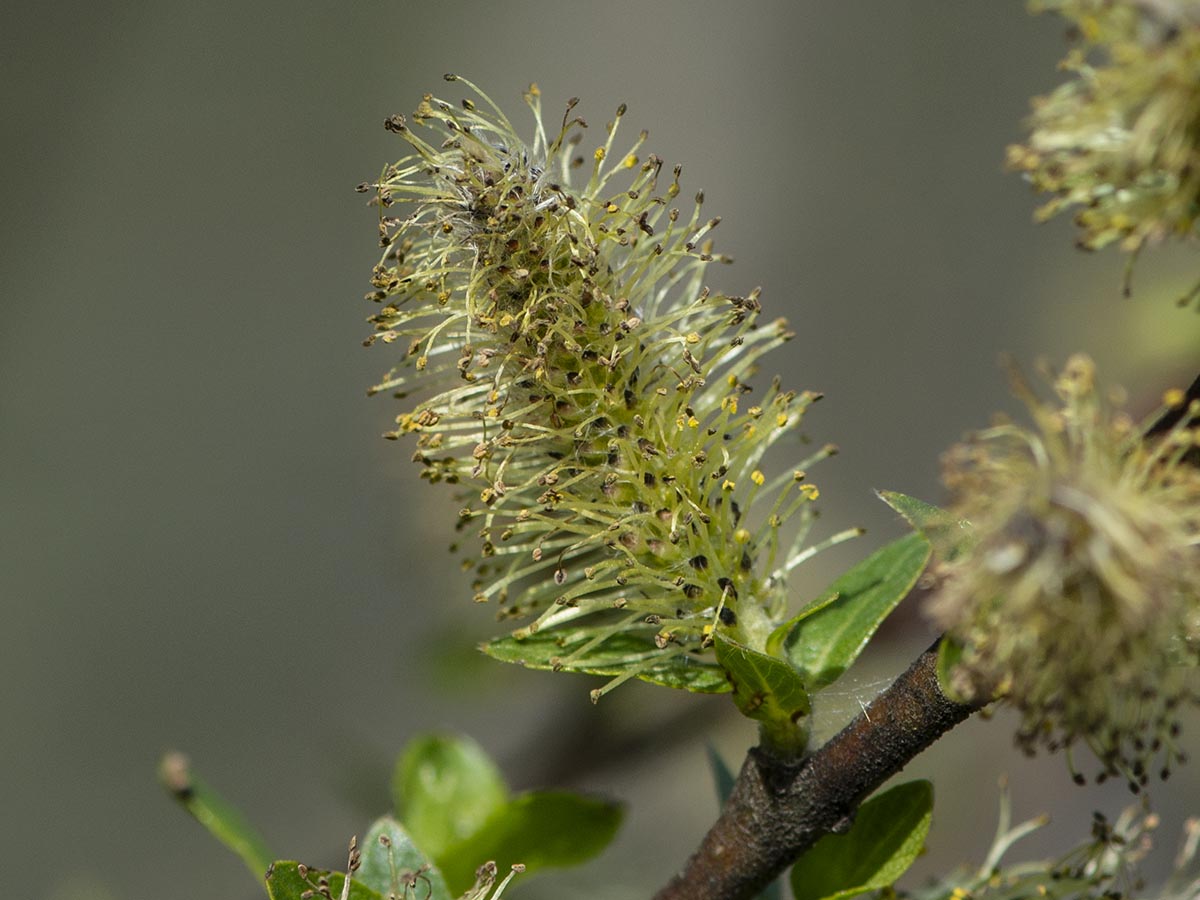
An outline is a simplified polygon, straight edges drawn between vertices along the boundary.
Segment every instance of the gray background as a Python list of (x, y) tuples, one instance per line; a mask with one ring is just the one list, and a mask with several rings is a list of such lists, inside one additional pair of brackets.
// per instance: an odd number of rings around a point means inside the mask
[[(0, 662), (0, 836), (10, 892), (54, 899), (257, 897), (243, 869), (171, 804), (153, 779), (159, 753), (183, 747), (208, 779), (243, 805), (281, 854), (336, 865), (347, 839), (385, 806), (389, 761), (408, 736), (428, 727), (469, 731), (497, 755), (517, 788), (561, 784), (618, 795), (632, 807), (627, 827), (609, 854), (581, 871), (534, 882), (516, 896), (639, 897), (680, 863), (714, 813), (701, 740), (712, 740), (733, 763), (755, 736), (721, 698), (689, 698), (637, 684), (591, 708), (588, 679), (527, 673), (475, 660), (469, 649), (491, 626), (446, 554), (454, 507), (412, 476), (408, 449), (377, 439), (397, 410), (363, 390), (388, 364), (387, 350), (361, 350), (376, 216), (351, 189), (404, 151), (382, 119), (412, 109), (425, 89), (458, 100), (443, 71), (468, 74), (523, 123), (520, 90), (536, 79), (551, 116), (573, 94), (595, 130), (626, 100), (630, 132), (648, 126), (652, 151), (685, 165), (685, 189), (705, 188), (708, 210), (725, 218), (717, 242), (738, 264), (714, 273), (714, 286), (736, 292), (761, 284), (769, 311), (788, 316), (800, 336), (773, 361), (789, 384), (827, 393), (807, 420), (811, 436), (840, 443), (842, 456), (820, 467), (827, 530), (866, 524), (868, 538), (817, 561), (795, 579), (797, 601), (901, 528), (870, 491), (885, 486), (937, 500), (937, 454), (997, 408), (1012, 409), (996, 359), (1006, 350), (1026, 365), (1086, 348), (1142, 404), (1196, 374), (1200, 316), (1172, 307), (1195, 264), (1178, 250), (1145, 255), (1130, 302), (1119, 297), (1120, 257), (1076, 253), (1069, 222), (1032, 226), (1033, 197), (1000, 163), (1032, 96), (1056, 83), (1062, 26), (1011, 3), (377, 3), (70, 3), (10, 8), (0, 44), (4, 176), (0, 188), (0, 588), (4, 641)], [(1049, 807), (1060, 819), (1048, 847), (1081, 833), (1092, 806), (1116, 812), (1124, 791), (1074, 789), (1060, 761), (1013, 758), (1005, 719), (965, 725), (912, 769), (941, 777), (929, 870), (980, 856), (994, 823), (997, 775), (1010, 772), (1019, 816)], [(853, 686), (827, 702), (822, 729), (832, 729), (932, 638), (915, 613), (891, 627)], [(1166, 804), (1195, 793), (1186, 781), (1155, 793)]]

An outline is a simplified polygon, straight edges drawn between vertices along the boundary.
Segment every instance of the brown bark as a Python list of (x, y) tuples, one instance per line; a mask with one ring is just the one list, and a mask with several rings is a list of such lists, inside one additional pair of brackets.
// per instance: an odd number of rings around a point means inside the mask
[(965, 719), (979, 707), (956, 703), (941, 693), (936, 676), (937, 642), (859, 715), (822, 747), (806, 758), (785, 760), (770, 757), (761, 747), (750, 750), (723, 811), (683, 870), (657, 893), (655, 900), (751, 900), (825, 833), (849, 829), (859, 803), (943, 734)]
[[(1193, 382), (1185, 394), (1183, 402), (1178, 406), (1165, 412), (1152, 426), (1147, 433), (1148, 437), (1164, 435), (1182, 421), (1186, 416), (1190, 416), (1190, 420), (1187, 424), (1191, 427), (1200, 426), (1200, 416), (1192, 415), (1192, 403), (1200, 402), (1200, 375)], [(1200, 447), (1193, 446), (1184, 455), (1184, 460), (1194, 466), (1200, 467)]]

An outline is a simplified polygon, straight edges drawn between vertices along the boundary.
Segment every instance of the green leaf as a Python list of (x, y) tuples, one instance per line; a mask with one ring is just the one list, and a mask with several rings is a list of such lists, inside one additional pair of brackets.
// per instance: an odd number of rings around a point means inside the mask
[(718, 631), (715, 636), (717, 659), (724, 668), (732, 685), (735, 704), (744, 715), (761, 723), (762, 738), (786, 750), (801, 750), (807, 740), (807, 723), (800, 724), (812, 710), (809, 695), (801, 676), (787, 662), (744, 646)]
[(804, 620), (835, 602), (838, 598), (837, 593), (826, 593), (806, 605), (797, 615), (777, 626), (768, 637), (766, 643), (766, 651), (768, 655), (786, 658), (786, 653), (783, 648), (787, 637)]
[[(345, 883), (344, 873), (312, 869), (307, 869), (305, 878), (300, 872), (300, 864), (293, 861), (277, 861), (271, 865), (267, 873), (266, 882), (268, 896), (273, 900), (303, 900), (305, 892), (314, 892), (316, 883), (321, 879), (327, 879), (331, 896), (340, 900)], [(353, 878), (351, 882), (348, 900), (383, 900), (385, 896)], [(311, 894), (307, 900), (322, 896), (319, 894)]]
[(428, 892), (428, 900), (451, 900), (451, 895), (442, 874), (416, 846), (401, 824), (391, 817), (385, 816), (374, 822), (361, 844), (361, 865), (354, 878), (384, 896), (405, 896), (404, 887), (406, 873), (417, 873), (419, 889), (416, 896), (425, 897)]
[(932, 785), (927, 781), (914, 781), (896, 786), (868, 801), (859, 808), (853, 825), (846, 834), (829, 834), (819, 840), (793, 867), (790, 876), (794, 900), (844, 900), (869, 891), (890, 887), (906, 871), (921, 852), (930, 826), (933, 800)]
[(447, 882), (455, 896), (472, 886), (476, 868), (487, 861), (495, 861), (500, 872), (505, 872), (515, 863), (525, 864), (527, 873), (534, 873), (547, 868), (577, 865), (598, 854), (614, 837), (623, 815), (621, 804), (565, 792), (533, 792), (518, 795), (490, 817), (476, 834), (448, 850), (438, 861)]
[(931, 552), (928, 542), (920, 534), (910, 534), (881, 549), (839, 577), (822, 596), (836, 598), (797, 622), (784, 641), (784, 652), (812, 691), (818, 690), (834, 682), (855, 661), (879, 626), (911, 589), (927, 563)]
[[(415, 895), (430, 900), (453, 900), (441, 874), (413, 844), (409, 836), (395, 819), (383, 816), (373, 824), (362, 842), (358, 844), (361, 855), (360, 864), (351, 881), (348, 900), (381, 900), (388, 897), (407, 897)], [(298, 862), (278, 861), (269, 868), (266, 881), (269, 896), (274, 900), (304, 900), (305, 891), (311, 893), (321, 879), (327, 880), (330, 894), (339, 900), (345, 885), (344, 873), (310, 869), (302, 874)]]
[(425, 735), (410, 741), (397, 762), (392, 782), (395, 813), (416, 843), (432, 858), (440, 858), (447, 848), (472, 836), (508, 800), (508, 791), (500, 771), (479, 745), (469, 738), (439, 735)]
[(973, 543), (972, 529), (967, 521), (955, 518), (947, 511), (902, 493), (889, 491), (877, 491), (877, 496), (905, 518), (911, 526), (926, 537), (941, 560), (948, 562), (970, 548)]
[(159, 764), (159, 779), (187, 811), (219, 841), (241, 858), (253, 875), (256, 882), (260, 882), (275, 856), (268, 849), (264, 840), (236, 809), (225, 801), (194, 774), (185, 755), (177, 752), (165, 754)]
[(535, 669), (568, 671), (616, 677), (636, 668), (636, 677), (648, 682), (700, 693), (717, 693), (730, 690), (722, 669), (710, 660), (690, 654), (667, 657), (647, 665), (647, 655), (656, 651), (652, 630), (642, 634), (619, 633), (611, 635), (576, 660), (570, 654), (582, 648), (601, 631), (602, 627), (565, 627), (545, 630), (519, 639), (511, 636), (496, 639), (481, 645), (482, 651), (495, 659)]
[(735, 776), (718, 753), (711, 743), (706, 743), (706, 751), (713, 779), (719, 802), (719, 806), (723, 808), (725, 803), (735, 784)]

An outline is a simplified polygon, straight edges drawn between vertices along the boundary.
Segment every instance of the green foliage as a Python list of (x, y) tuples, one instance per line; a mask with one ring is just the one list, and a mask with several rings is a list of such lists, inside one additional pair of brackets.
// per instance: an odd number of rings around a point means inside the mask
[[(318, 892), (321, 886), (326, 886), (330, 896), (341, 900), (345, 890), (346, 874), (312, 869), (294, 861), (279, 861), (272, 865), (266, 878), (267, 892), (270, 900), (308, 900), (322, 895)], [(352, 879), (346, 900), (385, 900), (386, 896), (356, 880)], [(446, 900), (445, 897), (431, 896), (428, 900)]]
[(447, 851), (439, 863), (452, 890), (459, 891), (470, 885), (476, 868), (482, 861), (493, 860), (503, 869), (513, 864), (523, 864), (527, 873), (536, 873), (545, 869), (578, 865), (592, 858), (611, 842), (623, 817), (621, 805), (604, 800), (570, 793), (545, 791), (527, 793), (516, 796), (490, 817), (475, 834)]
[(973, 540), (970, 522), (955, 517), (948, 511), (902, 493), (889, 491), (878, 491), (877, 495), (928, 540), (940, 561), (950, 562), (971, 548)]
[[(404, 827), (390, 816), (383, 816), (372, 825), (362, 843), (360, 866), (354, 874), (355, 880), (387, 897), (393, 894), (403, 896), (400, 890), (406, 872), (416, 877), (418, 872), (422, 884), (431, 892), (430, 900), (452, 897), (443, 875), (430, 861), (429, 857), (417, 847)], [(423, 890), (416, 896), (424, 896)]]
[[(501, 871), (527, 872), (577, 865), (602, 851), (615, 835), (624, 814), (619, 803), (565, 792), (530, 792), (511, 797), (498, 769), (473, 740), (442, 735), (424, 735), (413, 740), (397, 760), (393, 780), (393, 799), (399, 820), (386, 815), (373, 823), (362, 842), (352, 845), (347, 871), (353, 875), (347, 900), (406, 897), (405, 886), (427, 900), (449, 900), (464, 893), (466, 900), (498, 899), (512, 874), (496, 885), (497, 861)], [(160, 767), (162, 780), (190, 813), (216, 837), (240, 855), (259, 881), (267, 871), (266, 886), (271, 900), (304, 900), (318, 895), (341, 899), (346, 875), (311, 869), (292, 861), (273, 862), (262, 841), (238, 813), (193, 777), (180, 754), (170, 754)]]
[(915, 781), (896, 786), (862, 804), (849, 831), (844, 834), (827, 834), (793, 866), (790, 879), (795, 900), (845, 900), (868, 891), (889, 887), (908, 869), (922, 851), (931, 820), (933, 799), (932, 785), (927, 781)]
[(393, 801), (396, 814), (419, 845), (432, 857), (441, 858), (449, 848), (475, 834), (493, 814), (507, 802), (508, 790), (498, 769), (478, 744), (468, 738), (430, 734), (411, 740), (397, 761), (392, 782)]
[(564, 792), (530, 792), (511, 797), (498, 769), (474, 741), (461, 737), (429, 735), (412, 740), (397, 763), (393, 785), (395, 810), (419, 846), (436, 863), (453, 893), (460, 893), (471, 885), (478, 865), (492, 859), (503, 870), (516, 863), (524, 866), (527, 873), (579, 864), (600, 852), (612, 840), (623, 816), (620, 804)]
[[(687, 654), (654, 658), (634, 671), (629, 668), (628, 660), (645, 650), (644, 641), (636, 635), (620, 633), (605, 636), (602, 649), (597, 648), (595, 630), (588, 628), (562, 628), (551, 631), (541, 631), (518, 638), (512, 636), (495, 639), (482, 645), (483, 652), (495, 659), (535, 669), (557, 670), (567, 665), (573, 671), (617, 678), (633, 676), (647, 682), (703, 693), (725, 692), (730, 689), (722, 669), (710, 659)], [(580, 650), (587, 654), (587, 663), (575, 661)], [(603, 691), (592, 691), (593, 700), (597, 700)]]
[(315, 896), (340, 900), (397, 900), (401, 898), (420, 897), (424, 900), (453, 900), (441, 874), (414, 845), (402, 826), (391, 817), (382, 817), (371, 826), (363, 843), (352, 842), (346, 874), (313, 869), (292, 861), (280, 861), (272, 864), (265, 879), (270, 900), (312, 900)]
[(809, 608), (786, 625), (783, 651), (810, 691), (817, 691), (835, 682), (859, 656), (876, 630), (912, 588), (930, 557), (930, 544), (919, 534), (910, 534), (884, 547), (840, 576)]
[(511, 797), (495, 763), (469, 738), (430, 735), (414, 739), (398, 760), (392, 784), (396, 813), (415, 841), (439, 869), (455, 896), (471, 886), (478, 865), (492, 859), (503, 870), (520, 863), (529, 875), (547, 869), (580, 864), (605, 848), (616, 833), (623, 814), (619, 804), (565, 792), (530, 792)]
[(719, 664), (724, 668), (738, 710), (759, 722), (762, 739), (778, 752), (800, 753), (808, 739), (807, 717), (811, 711), (810, 694), (830, 685), (855, 661), (879, 626), (911, 589), (930, 557), (929, 543), (919, 534), (911, 534), (886, 546), (843, 574), (820, 596), (796, 616), (773, 630), (766, 641), (764, 653), (744, 645), (718, 630), (714, 636)]
[(808, 738), (807, 718), (811, 710), (810, 698), (800, 675), (786, 661), (746, 647), (718, 632), (716, 636), (717, 659), (725, 669), (733, 689), (733, 698), (739, 710), (746, 716), (759, 722), (762, 739), (775, 750), (796, 754), (803, 750)]

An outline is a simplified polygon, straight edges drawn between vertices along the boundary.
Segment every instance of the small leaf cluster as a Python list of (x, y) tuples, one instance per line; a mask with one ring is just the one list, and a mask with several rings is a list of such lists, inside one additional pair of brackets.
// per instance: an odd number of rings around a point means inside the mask
[(362, 842), (352, 839), (345, 873), (332, 872), (277, 858), (246, 820), (194, 774), (181, 754), (168, 754), (159, 770), (164, 783), (195, 819), (244, 861), (257, 878), (263, 878), (269, 900), (372, 900), (420, 898), (424, 900), (498, 900), (515, 874), (532, 875), (550, 868), (578, 865), (599, 853), (614, 837), (623, 815), (620, 805), (602, 799), (558, 791), (532, 791), (511, 796), (498, 769), (477, 744), (465, 738), (429, 734), (413, 740), (397, 761), (392, 785), (395, 814), (383, 816), (372, 824)]
[(430, 735), (412, 740), (397, 762), (392, 788), (396, 816), (404, 822), (416, 842), (439, 869), (454, 892), (472, 883), (479, 860), (494, 860), (502, 870), (519, 864), (531, 875), (547, 868), (575, 866), (597, 855), (613, 838), (624, 814), (620, 805), (603, 799), (561, 791), (532, 791), (511, 795), (497, 767), (476, 743), (462, 736)]

